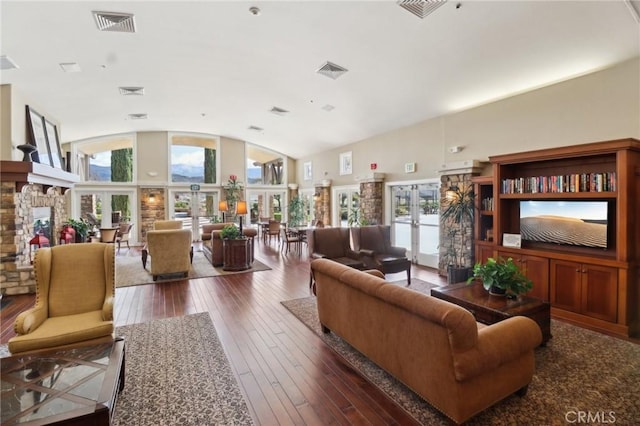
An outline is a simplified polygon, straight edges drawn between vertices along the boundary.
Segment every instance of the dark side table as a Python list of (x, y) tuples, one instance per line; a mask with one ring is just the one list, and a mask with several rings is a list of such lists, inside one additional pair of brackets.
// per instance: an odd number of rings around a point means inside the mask
[(550, 331), (550, 304), (539, 299), (521, 295), (516, 299), (511, 299), (504, 296), (497, 296), (489, 294), (479, 281), (469, 284), (463, 282), (431, 289), (431, 296), (459, 305), (472, 313), (478, 322), (489, 325), (514, 316), (525, 316), (535, 321), (541, 329), (543, 338), (541, 345), (545, 345), (548, 340), (552, 337)]

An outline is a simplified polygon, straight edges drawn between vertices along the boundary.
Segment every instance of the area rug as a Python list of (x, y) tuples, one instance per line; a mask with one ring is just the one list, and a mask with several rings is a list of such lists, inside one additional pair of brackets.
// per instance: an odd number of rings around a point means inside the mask
[(125, 386), (118, 398), (113, 426), (208, 425), (252, 425), (253, 421), (208, 313), (201, 313), (192, 315), (156, 320), (146, 323), (117, 327), (116, 334), (125, 338), (126, 358)]
[[(143, 269), (141, 258), (136, 256), (116, 256), (116, 287), (123, 287), (137, 285), (184, 279), (183, 274), (160, 276), (155, 282), (150, 272), (152, 257), (148, 257), (146, 269)], [(251, 269), (240, 271), (225, 271), (220, 267), (214, 267), (206, 258), (202, 252), (194, 252), (193, 261), (189, 272), (188, 279), (200, 278), (234, 274), (270, 270), (270, 268), (258, 260), (254, 260)]]
[[(640, 424), (640, 396), (638, 385), (640, 381), (640, 345), (552, 320), (551, 329), (553, 337), (546, 346), (535, 349), (536, 371), (525, 398), (511, 396), (471, 419), (467, 425), (495, 425), (499, 424), (528, 425), (562, 425), (590, 418), (592, 424)], [(349, 363), (394, 400), (422, 424), (429, 425), (448, 424), (445, 417), (409, 389), (366, 358), (336, 335), (322, 333), (317, 314), (316, 297), (308, 297), (281, 302), (291, 313), (319, 336), (332, 348), (346, 359)]]

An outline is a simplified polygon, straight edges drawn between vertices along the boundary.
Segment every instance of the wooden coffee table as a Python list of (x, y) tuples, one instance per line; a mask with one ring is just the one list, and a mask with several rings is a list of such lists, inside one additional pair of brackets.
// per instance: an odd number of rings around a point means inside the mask
[(490, 325), (514, 316), (525, 316), (530, 318), (538, 324), (542, 332), (542, 346), (552, 337), (550, 331), (550, 304), (539, 299), (522, 295), (515, 299), (511, 299), (504, 296), (490, 295), (478, 281), (470, 284), (464, 282), (431, 289), (431, 296), (459, 305), (470, 311), (478, 322)]
[(124, 340), (118, 338), (101, 343), (69, 346), (63, 349), (46, 350), (21, 354), (1, 359), (2, 402), (1, 425), (9, 425), (27, 424), (32, 425), (110, 425), (118, 394), (124, 388), (125, 355)]

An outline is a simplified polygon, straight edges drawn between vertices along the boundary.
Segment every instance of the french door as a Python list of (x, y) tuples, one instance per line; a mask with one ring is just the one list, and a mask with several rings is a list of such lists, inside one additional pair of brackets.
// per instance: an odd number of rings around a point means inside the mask
[(127, 222), (132, 223), (131, 236), (131, 241), (134, 241), (137, 234), (137, 226), (136, 219), (138, 216), (136, 205), (137, 205), (136, 191), (132, 189), (95, 189), (84, 188), (74, 190), (72, 210), (76, 218), (82, 218), (89, 219), (94, 216), (99, 222), (94, 226), (97, 228), (106, 228), (117, 227), (119, 222)]
[(221, 218), (221, 214), (218, 210), (218, 202), (220, 198), (219, 191), (191, 191), (171, 190), (169, 206), (170, 215), (173, 219), (182, 221), (183, 225), (183, 229), (188, 229), (192, 231), (192, 237), (194, 241), (199, 240), (202, 232), (202, 225), (210, 223), (215, 216)]
[(286, 192), (282, 190), (257, 190), (255, 189), (247, 191), (248, 207), (250, 218), (250, 223), (255, 224), (266, 218), (286, 222), (286, 214), (285, 210), (286, 198)]
[(391, 222), (394, 245), (406, 248), (408, 257), (415, 263), (434, 268), (438, 268), (439, 248), (439, 181), (433, 182), (408, 185), (391, 186)]
[(334, 210), (332, 216), (332, 226), (341, 227), (358, 226), (360, 223), (359, 211), (360, 201), (359, 187), (339, 187), (334, 189), (333, 194), (333, 202)]

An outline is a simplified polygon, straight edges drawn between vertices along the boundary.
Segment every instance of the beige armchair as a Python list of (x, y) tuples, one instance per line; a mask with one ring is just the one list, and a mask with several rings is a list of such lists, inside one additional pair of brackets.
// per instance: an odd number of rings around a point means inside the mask
[(182, 229), (183, 225), (182, 221), (176, 220), (158, 220), (154, 222), (154, 230), (179, 229)]
[(8, 348), (13, 353), (63, 346), (81, 341), (113, 337), (113, 316), (115, 267), (114, 258), (114, 244), (95, 243), (93, 244), (72, 244), (39, 249), (36, 253), (34, 268), (36, 279), (36, 300), (35, 307), (19, 314), (13, 326), (17, 335), (8, 341)]
[(143, 267), (146, 267), (147, 255), (151, 257), (151, 272), (154, 282), (160, 275), (175, 274), (182, 273), (186, 278), (191, 267), (191, 263), (193, 255), (192, 240), (192, 235), (190, 230), (182, 229), (155, 229), (147, 232), (147, 244), (142, 254)]

